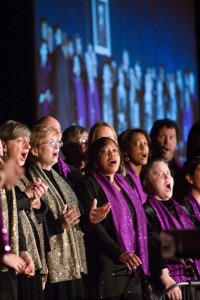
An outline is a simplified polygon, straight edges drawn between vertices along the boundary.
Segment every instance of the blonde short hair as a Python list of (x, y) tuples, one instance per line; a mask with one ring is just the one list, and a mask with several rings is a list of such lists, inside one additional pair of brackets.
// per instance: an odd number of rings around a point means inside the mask
[(31, 135), (30, 138), (30, 144), (31, 148), (37, 147), (40, 144), (41, 140), (41, 139), (46, 138), (49, 134), (53, 133), (57, 136), (59, 137), (59, 133), (58, 133), (57, 129), (54, 128), (49, 126), (41, 125), (35, 125), (32, 129)]
[(100, 127), (107, 127), (111, 129), (113, 133), (114, 140), (118, 145), (117, 135), (115, 130), (109, 123), (102, 121), (100, 122), (98, 122), (94, 124), (91, 128), (89, 132), (88, 143), (88, 149), (92, 143), (96, 140), (96, 133)]

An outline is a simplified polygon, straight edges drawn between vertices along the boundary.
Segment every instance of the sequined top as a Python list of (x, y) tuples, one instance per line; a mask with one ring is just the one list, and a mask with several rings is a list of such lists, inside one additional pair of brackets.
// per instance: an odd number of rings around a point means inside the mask
[[(21, 221), (22, 227), (22, 228), (26, 241), (27, 248), (33, 260), (34, 264), (36, 270), (40, 270), (40, 273), (46, 278), (48, 272), (45, 255), (44, 236), (43, 227), (42, 222), (40, 225), (37, 220), (34, 212), (32, 208), (30, 206), (30, 209), (25, 211), (26, 210), (20, 210), (19, 213), (19, 217)], [(30, 184), (28, 180), (24, 175), (20, 181), (19, 181), (17, 185), (19, 189), (23, 192)], [(34, 226), (35, 231), (39, 240), (39, 246), (37, 243), (34, 231), (32, 226)]]
[[(74, 226), (70, 226), (61, 233), (50, 237), (50, 243), (51, 251), (47, 255), (48, 274), (48, 278), (51, 283), (81, 278), (81, 273), (87, 273), (87, 267), (86, 262), (85, 249), (83, 237), (83, 233), (80, 228), (78, 224)], [(35, 165), (33, 165), (28, 169), (33, 181), (34, 180), (39, 177), (48, 187), (48, 190), (42, 197), (54, 219), (58, 219), (65, 203), (69, 208), (76, 205), (78, 209), (78, 203), (77, 198), (75, 194), (72, 189), (66, 182), (58, 173), (53, 170), (51, 170), (52, 175), (59, 189), (59, 191), (42, 169)]]

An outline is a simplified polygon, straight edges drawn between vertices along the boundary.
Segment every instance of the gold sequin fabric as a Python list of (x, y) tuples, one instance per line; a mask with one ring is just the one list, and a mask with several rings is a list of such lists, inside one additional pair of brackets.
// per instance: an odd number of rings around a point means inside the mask
[[(65, 229), (63, 233), (55, 235), (50, 238), (51, 251), (47, 254), (48, 272), (49, 270), (48, 277), (51, 283), (81, 278), (81, 273), (87, 273), (87, 270), (84, 241), (83, 238), (83, 234), (78, 224)], [(33, 165), (29, 168), (29, 172), (33, 180), (39, 177), (48, 186), (48, 190), (42, 197), (55, 219), (58, 219), (65, 203), (70, 208), (75, 205), (78, 209), (78, 203), (77, 198), (75, 194), (71, 188), (59, 174), (52, 169), (52, 175), (58, 186), (60, 191), (58, 191), (43, 171), (42, 169), (35, 165)], [(61, 192), (63, 197), (61, 197), (60, 192)], [(65, 202), (62, 200), (65, 199)]]
[[(47, 267), (44, 246), (44, 238), (43, 225), (38, 223), (34, 212), (32, 208), (31, 208), (26, 212), (22, 209), (19, 213), (19, 217), (21, 220), (22, 227), (24, 236), (25, 236), (26, 241), (27, 249), (33, 260), (34, 264), (36, 270), (40, 270), (40, 273), (45, 276), (48, 272)], [(26, 188), (31, 184), (25, 176), (24, 175), (20, 181), (19, 181), (17, 185), (22, 192), (24, 192)], [(28, 214), (32, 221), (38, 234), (40, 246), (40, 252), (37, 246), (33, 230), (28, 217), (27, 214)]]

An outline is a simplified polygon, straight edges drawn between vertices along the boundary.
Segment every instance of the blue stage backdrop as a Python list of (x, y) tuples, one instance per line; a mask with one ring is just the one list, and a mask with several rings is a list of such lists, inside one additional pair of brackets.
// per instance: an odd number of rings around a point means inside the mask
[(103, 120), (113, 125), (118, 134), (129, 127), (143, 127), (149, 132), (155, 119), (169, 118), (178, 123), (181, 135), (178, 147), (180, 160), (184, 155), (185, 143), (187, 139), (188, 132), (193, 122), (199, 117), (198, 110), (196, 51), (194, 17), (194, 3), (190, 0), (100, 0), (35, 0), (35, 17), (37, 85), (38, 89), (37, 98), (38, 117), (51, 114), (59, 119), (63, 129), (72, 124), (77, 123), (89, 129), (96, 121)]

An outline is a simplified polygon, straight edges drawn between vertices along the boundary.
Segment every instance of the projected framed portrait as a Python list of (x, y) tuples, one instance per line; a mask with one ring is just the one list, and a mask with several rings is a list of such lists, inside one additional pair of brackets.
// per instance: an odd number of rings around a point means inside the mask
[(109, 5), (109, 0), (92, 0), (92, 12), (93, 30), (94, 48), (96, 53), (102, 55), (111, 56), (111, 47), (110, 26)]

